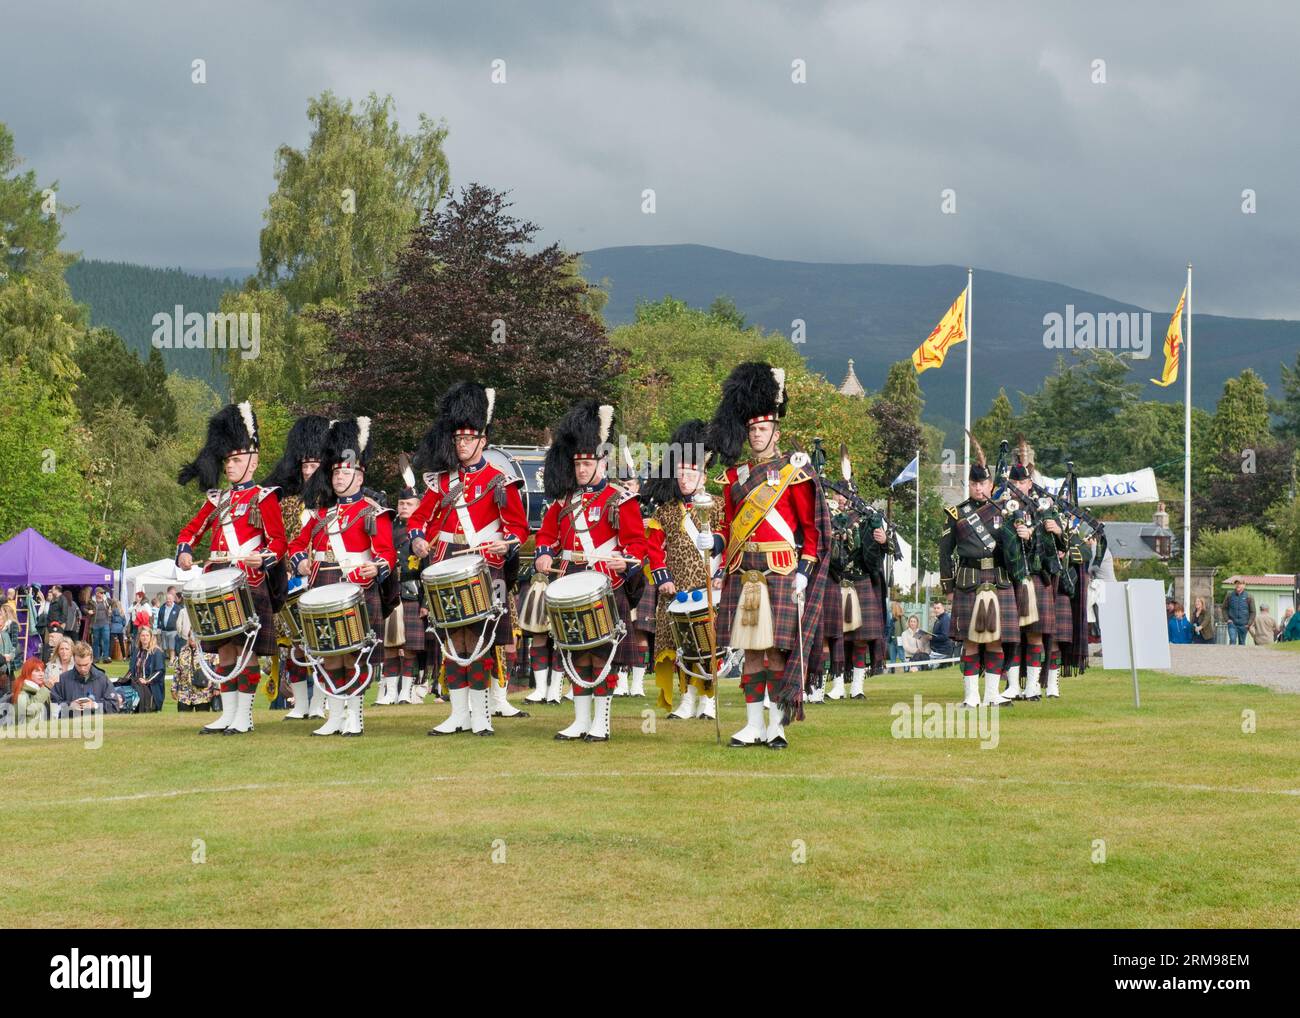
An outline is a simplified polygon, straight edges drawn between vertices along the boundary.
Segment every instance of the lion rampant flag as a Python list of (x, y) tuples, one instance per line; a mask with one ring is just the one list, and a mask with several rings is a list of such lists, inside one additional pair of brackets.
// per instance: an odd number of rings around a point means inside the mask
[(1149, 379), (1153, 384), (1163, 387), (1167, 387), (1177, 381), (1183, 347), (1182, 320), (1187, 291), (1185, 286), (1169, 325), (1164, 343), (1164, 368), (1160, 379)]
[(949, 348), (967, 339), (966, 326), (966, 310), (967, 290), (964, 289), (937, 326), (913, 353), (912, 362), (917, 373), (942, 366)]

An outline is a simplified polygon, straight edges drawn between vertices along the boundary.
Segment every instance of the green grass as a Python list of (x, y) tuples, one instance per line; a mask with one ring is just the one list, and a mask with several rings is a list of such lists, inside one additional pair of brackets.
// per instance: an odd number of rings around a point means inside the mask
[[(894, 739), (889, 706), (919, 691), (938, 702), (949, 699), (961, 680), (950, 670), (871, 679), (868, 701), (809, 706), (810, 721), (791, 727), (789, 752), (716, 747), (712, 723), (658, 721), (654, 734), (642, 733), (642, 701), (616, 700), (614, 739), (608, 744), (556, 743), (551, 736), (571, 719), (571, 707), (543, 707), (530, 720), (498, 721), (496, 738), (428, 739), (423, 732), (448, 712), (440, 706), (368, 708), (363, 739), (311, 738), (312, 723), (288, 722), (259, 708), (253, 736), (197, 737), (206, 715), (176, 714), (108, 718), (102, 748), (92, 752), (71, 741), (0, 741), (9, 781), (0, 810), (0, 923), (4, 926), (827, 926), (1297, 926), (1297, 815), (1300, 810), (1300, 697), (1143, 672), (1141, 711), (1133, 708), (1128, 674), (1097, 671), (1062, 681), (1065, 698), (1003, 711), (997, 749), (981, 750), (973, 740)], [(730, 683), (723, 690), (723, 739), (744, 722), (738, 690)], [(1242, 732), (1245, 710), (1254, 711), (1256, 732)], [(806, 847), (806, 863), (792, 862), (796, 840)], [(504, 844), (505, 862), (493, 864), (493, 843)], [(1105, 841), (1105, 863), (1093, 862), (1098, 839)], [(196, 838), (204, 844), (205, 862), (194, 863)]]

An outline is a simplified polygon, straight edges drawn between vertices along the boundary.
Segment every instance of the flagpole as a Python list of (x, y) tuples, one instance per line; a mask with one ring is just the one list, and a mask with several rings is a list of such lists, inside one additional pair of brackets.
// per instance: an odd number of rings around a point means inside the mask
[(972, 269), (968, 266), (968, 283), (966, 291), (966, 348), (964, 433), (963, 437), (964, 447), (963, 500), (969, 498), (970, 446), (971, 411), (971, 379), (973, 332), (972, 325)]
[(916, 491), (916, 506), (914, 542), (915, 571), (914, 575), (916, 595), (918, 602), (921, 595), (921, 575), (919, 569), (919, 534), (920, 470), (920, 448), (917, 452), (917, 472), (914, 480)]
[(1191, 481), (1191, 370), (1192, 308), (1192, 262), (1187, 265), (1186, 302), (1186, 332), (1183, 347), (1183, 356), (1185, 371), (1184, 470), (1183, 558), (1183, 603), (1190, 603), (1192, 486)]

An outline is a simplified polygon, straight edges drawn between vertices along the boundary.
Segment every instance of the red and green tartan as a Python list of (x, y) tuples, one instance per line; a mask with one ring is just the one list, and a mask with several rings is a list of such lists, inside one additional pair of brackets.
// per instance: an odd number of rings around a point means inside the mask
[(1009, 584), (1005, 587), (997, 587), (998, 572), (996, 568), (979, 569), (975, 587), (968, 590), (954, 590), (952, 597), (952, 622), (950, 632), (951, 638), (963, 642), (967, 637), (979, 586), (988, 583), (994, 584), (999, 608), (1000, 632), (1004, 639), (1011, 634), (1019, 634), (1019, 610), (1014, 587)]
[(747, 703), (761, 702), (773, 678), (771, 670), (765, 668), (751, 674), (743, 675), (741, 681), (742, 688)]
[(869, 646), (866, 642), (855, 640), (853, 644), (852, 663), (852, 668), (867, 668), (869, 661)]
[(1034, 623), (1023, 628), (1026, 632), (1049, 636), (1055, 633), (1057, 611), (1054, 594), (1054, 582), (1050, 584), (1043, 581), (1038, 574), (1032, 574), (1031, 579), (1035, 596), (1038, 615), (1038, 620)]
[(236, 678), (236, 691), (247, 693), (257, 691), (261, 681), (261, 672), (255, 656), (251, 663), (245, 666)]
[(987, 644), (982, 646), (983, 656), (983, 669), (986, 674), (1000, 675), (1003, 671), (1004, 661), (1004, 656), (1000, 646), (995, 644)]
[(861, 625), (856, 629), (845, 633), (845, 638), (855, 643), (883, 639), (886, 635), (883, 604), (880, 592), (870, 577), (865, 577), (852, 582), (860, 603)]
[(1042, 644), (1028, 644), (1027, 651), (1025, 658), (1026, 664), (1030, 667), (1041, 667), (1044, 659), (1044, 650)]
[(978, 676), (980, 669), (980, 653), (978, 649), (974, 653), (964, 652), (961, 657), (963, 676), (967, 677)]

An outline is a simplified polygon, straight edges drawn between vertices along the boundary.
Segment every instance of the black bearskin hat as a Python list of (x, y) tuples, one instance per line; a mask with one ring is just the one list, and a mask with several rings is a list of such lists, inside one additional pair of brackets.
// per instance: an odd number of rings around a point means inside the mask
[(331, 504), (336, 500), (332, 480), (332, 472), (334, 465), (351, 461), (364, 469), (368, 463), (371, 449), (370, 434), (370, 417), (362, 417), (332, 420), (321, 453), (321, 465), (304, 486), (302, 496), (305, 504), (313, 508)]
[(785, 415), (788, 402), (785, 391), (785, 370), (762, 362), (746, 362), (737, 366), (723, 383), (721, 401), (709, 427), (708, 445), (728, 465), (739, 461), (748, 433), (748, 426), (755, 421), (767, 420), (776, 421)]
[(596, 459), (602, 445), (608, 443), (612, 426), (613, 406), (601, 404), (597, 399), (589, 398), (576, 403), (552, 429), (552, 442), (547, 451), (543, 467), (544, 494), (549, 500), (572, 494), (578, 487), (573, 462), (575, 458)]
[(468, 433), (486, 435), (492, 421), (496, 391), (474, 382), (462, 382), (454, 385), (442, 396), (438, 408), (438, 416), (423, 438), (414, 458), (415, 466), (423, 472), (448, 472), (458, 468), (454, 439), (457, 434)]
[(659, 465), (658, 474), (647, 486), (644, 493), (659, 504), (681, 496), (676, 476), (679, 465), (694, 466), (702, 472), (706, 471), (713, 457), (708, 445), (708, 426), (702, 419), (689, 419), (679, 425), (673, 433), (666, 453)]
[(206, 490), (218, 487), (224, 460), (234, 453), (258, 450), (259, 444), (259, 432), (256, 417), (249, 402), (245, 401), (238, 404), (227, 404), (209, 419), (205, 445), (194, 460), (181, 468), (178, 475), (179, 484), (184, 485), (197, 478), (201, 487)]
[(279, 488), (282, 495), (300, 495), (303, 486), (301, 468), (304, 460), (321, 460), (329, 428), (329, 419), (318, 415), (306, 415), (297, 420), (288, 433), (284, 454), (262, 482), (263, 486)]

